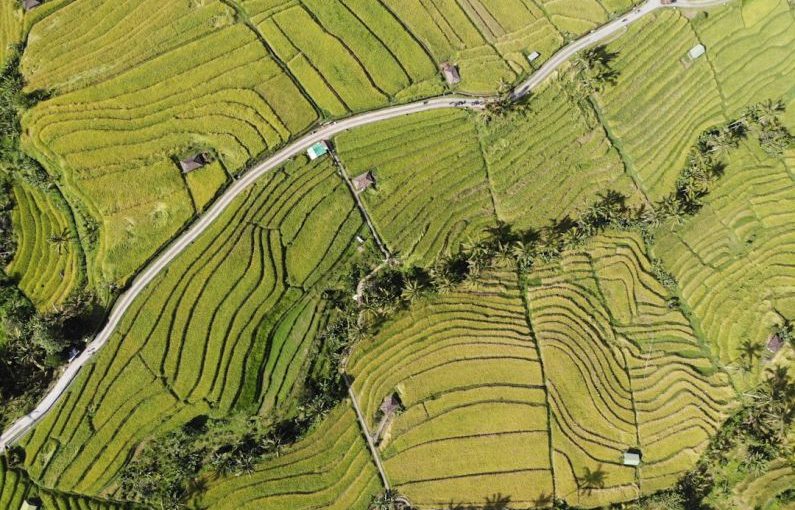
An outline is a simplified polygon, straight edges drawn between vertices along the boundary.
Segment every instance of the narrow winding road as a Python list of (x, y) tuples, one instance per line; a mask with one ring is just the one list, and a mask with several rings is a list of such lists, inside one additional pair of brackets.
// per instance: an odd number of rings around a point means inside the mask
[[(129, 288), (119, 296), (112, 309), (105, 326), (87, 346), (83, 353), (69, 364), (49, 391), (33, 411), (17, 420), (0, 435), (0, 452), (23, 435), (45, 415), (65, 392), (80, 370), (109, 339), (132, 303), (145, 287), (172, 261), (198, 238), (224, 211), (237, 197), (263, 175), (280, 166), (291, 158), (302, 153), (316, 142), (328, 139), (347, 130), (414, 113), (447, 108), (459, 108), (480, 109), (489, 98), (447, 96), (373, 111), (324, 125), (288, 145), (246, 172), (241, 178), (235, 181), (203, 215), (172, 243), (134, 279)], [(546, 79), (578, 51), (601, 42), (622, 31), (624, 27), (650, 12), (663, 7), (705, 7), (723, 4), (729, 0), (679, 0), (672, 4), (662, 5), (661, 0), (649, 0), (630, 13), (609, 23), (562, 48), (525, 81), (519, 84), (512, 93), (514, 100), (525, 96)]]

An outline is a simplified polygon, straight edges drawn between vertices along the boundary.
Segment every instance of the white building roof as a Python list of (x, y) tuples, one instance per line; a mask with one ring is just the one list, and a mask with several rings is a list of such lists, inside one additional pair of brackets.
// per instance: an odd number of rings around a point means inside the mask
[(697, 45), (690, 49), (688, 53), (689, 57), (694, 60), (705, 54), (706, 50), (705, 46), (701, 44), (697, 44)]
[(529, 62), (533, 62), (535, 60), (540, 57), (540, 53), (537, 51), (532, 51), (527, 57), (527, 58)]
[(640, 465), (641, 458), (639, 453), (627, 451), (624, 454), (623, 464), (629, 466), (636, 466)]

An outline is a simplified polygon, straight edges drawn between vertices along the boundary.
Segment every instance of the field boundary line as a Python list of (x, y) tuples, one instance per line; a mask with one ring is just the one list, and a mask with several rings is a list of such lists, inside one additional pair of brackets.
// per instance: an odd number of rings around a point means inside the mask
[(339, 174), (346, 184), (376, 243), (386, 260), (389, 261), (392, 257), (385, 243), (381, 238), (364, 205), (355, 189), (349, 176), (347, 170), (338, 155), (335, 149), (331, 149), (331, 156), (332, 160), (337, 169)]
[(517, 268), (516, 273), (518, 280), (518, 285), (524, 311), (524, 318), (533, 341), (539, 358), (539, 364), (541, 372), (547, 418), (548, 434), (548, 446), (551, 478), (552, 482), (552, 499), (553, 503), (557, 497), (557, 491), (554, 460), (555, 453), (553, 439), (552, 409), (550, 405), (549, 391), (540, 340), (536, 334), (533, 327), (529, 301), (527, 294), (528, 291), (526, 282), (521, 270)]
[(384, 468), (379, 454), (370, 434), (366, 423), (349, 378), (347, 374), (343, 374), (350, 398), (352, 406), (356, 414), (359, 424), (367, 442), (369, 450), (379, 472), (383, 485), (386, 490), (391, 490), (391, 486)]

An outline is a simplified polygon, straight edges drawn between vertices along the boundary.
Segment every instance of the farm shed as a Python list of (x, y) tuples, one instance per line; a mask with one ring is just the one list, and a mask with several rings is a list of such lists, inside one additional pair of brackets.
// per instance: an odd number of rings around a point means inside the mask
[(30, 10), (42, 4), (42, 0), (24, 0), (23, 2), (23, 6), (25, 10)]
[(695, 60), (705, 54), (706, 50), (705, 46), (701, 44), (697, 44), (688, 51), (688, 56), (691, 60)]
[(39, 510), (41, 507), (40, 501), (32, 499), (31, 500), (27, 500), (23, 501), (22, 506), (21, 504), (20, 510)]
[(202, 167), (209, 162), (206, 153), (198, 153), (194, 155), (182, 160), (180, 160), (179, 164), (180, 168), (183, 173), (187, 173)]
[(639, 466), (641, 462), (641, 452), (636, 449), (630, 449), (624, 452), (623, 459), (623, 464), (627, 466)]
[(782, 339), (777, 335), (772, 335), (769, 339), (767, 343), (767, 349), (770, 353), (775, 354), (780, 350), (784, 343)]
[(371, 170), (364, 173), (352, 179), (352, 183), (356, 191), (360, 192), (376, 184), (375, 178)]
[(532, 52), (528, 54), (527, 59), (529, 62), (533, 62), (534, 61), (540, 57), (540, 53), (537, 51), (532, 51)]
[(449, 62), (443, 62), (440, 67), (443, 75), (448, 85), (455, 85), (461, 81), (460, 76), (458, 70), (456, 66)]
[(325, 141), (321, 141), (312, 145), (307, 151), (307, 155), (310, 160), (314, 160), (328, 153), (329, 149), (328, 145)]

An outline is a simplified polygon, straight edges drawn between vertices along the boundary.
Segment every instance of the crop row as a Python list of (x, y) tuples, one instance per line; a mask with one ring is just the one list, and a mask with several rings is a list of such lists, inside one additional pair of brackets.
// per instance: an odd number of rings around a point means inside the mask
[[(69, 89), (29, 111), (22, 120), (28, 134), (25, 145), (51, 172), (62, 176), (62, 188), (72, 207), (99, 222), (99, 244), (88, 259), (93, 286), (123, 282), (194, 214), (191, 198), (178, 169), (171, 159), (199, 149), (211, 149), (233, 173), (261, 154), (274, 149), (317, 118), (310, 104), (246, 26), (237, 25), (198, 34), (190, 30), (168, 39), (158, 51), (143, 58), (132, 46), (129, 66), (82, 88)], [(109, 18), (111, 27), (104, 20), (92, 20), (115, 35), (115, 23), (127, 27), (143, 12), (130, 3), (104, 5), (99, 11)], [(157, 15), (129, 39), (133, 42), (152, 31), (173, 30), (170, 20)], [(68, 26), (72, 16), (78, 17), (85, 2), (71, 4), (46, 20)], [(99, 56), (88, 52), (84, 73), (91, 74)], [(178, 19), (189, 25), (200, 24), (190, 11)], [(87, 35), (74, 48), (75, 53), (94, 41)], [(75, 54), (65, 60), (79, 66), (84, 62)], [(26, 52), (26, 59), (35, 59), (40, 52), (34, 48)], [(37, 25), (30, 37), (35, 39)]]
[(602, 128), (594, 124), (573, 101), (568, 99), (562, 87), (556, 82), (545, 87), (533, 97), (531, 111), (481, 126), (480, 133), (499, 218), (519, 228), (538, 227), (553, 219), (575, 214), (576, 210), (593, 200), (593, 195), (605, 189), (613, 189), (631, 197), (634, 193), (632, 182), (625, 173), (618, 153), (611, 145)]
[(247, 476), (226, 478), (211, 481), (207, 491), (194, 503), (209, 510), (242, 509), (261, 509), (286, 510), (324, 508), (343, 510), (363, 510), (367, 508), (372, 496), (381, 491), (381, 484), (349, 402), (345, 402), (334, 410), (303, 439), (287, 448), (277, 456), (259, 463), (253, 472)]
[(476, 288), (460, 290), (416, 305), (410, 312), (386, 326), (376, 337), (361, 344), (350, 357), (349, 370), (354, 375), (354, 387), (370, 429), (375, 430), (379, 424), (376, 412), (384, 397), (397, 393), (405, 409), (389, 425), (380, 446), (386, 470), (392, 482), (416, 504), (425, 507), (453, 504), (483, 504), (486, 497), (498, 492), (510, 496), (514, 504), (532, 506), (539, 497), (551, 493), (552, 485), (548, 449), (548, 426), (542, 375), (536, 348), (527, 324), (515, 273), (495, 273), (483, 278)]
[(795, 189), (788, 169), (782, 161), (766, 157), (749, 145), (734, 155), (726, 170), (726, 174), (707, 199), (707, 206), (681, 230), (662, 236), (654, 249), (680, 283), (682, 296), (698, 319), (717, 356), (725, 362), (737, 362), (740, 343), (746, 339), (759, 343), (766, 342), (771, 321), (776, 319), (776, 309), (786, 314), (791, 308), (791, 297), (795, 279), (791, 257), (795, 236), (792, 225), (795, 220), (792, 209), (780, 206), (795, 200)]
[(363, 199), (378, 229), (391, 249), (400, 253), (402, 260), (426, 265), (438, 257), (456, 249), (467, 237), (480, 234), (484, 228), (495, 221), (485, 166), (476, 132), (468, 114), (456, 111), (422, 113), (380, 123), (338, 137), (336, 141), (342, 160), (351, 177), (372, 170), (376, 180), (375, 189), (363, 193)]
[[(668, 306), (669, 293), (651, 276), (651, 264), (645, 255), (643, 242), (633, 234), (605, 234), (590, 242), (584, 250), (567, 253), (561, 261), (535, 270), (528, 296), (532, 322), (548, 377), (548, 387), (553, 420), (552, 443), (555, 449), (556, 488), (563, 498), (571, 490), (570, 502), (582, 505), (604, 504), (638, 494), (648, 494), (669, 486), (694, 464), (725, 416), (733, 394), (726, 375), (715, 370), (706, 347), (698, 340), (684, 314)], [(637, 472), (621, 465), (621, 453), (632, 447), (641, 448), (644, 462)], [(581, 490), (588, 478), (586, 470), (603, 472), (603, 484), (586, 491)]]
[(362, 222), (347, 189), (326, 161), (305, 165), (302, 160), (270, 175), (237, 201), (211, 229), (173, 262), (168, 272), (158, 277), (139, 297), (110, 341), (60, 404), (36, 429), (26, 442), (32, 474), (49, 485), (94, 494), (108, 487), (136, 444), (152, 434), (164, 432), (200, 413), (242, 410), (267, 412), (281, 406), (290, 409), (325, 308), (319, 290), (331, 284), (353, 254), (354, 237), (360, 233)]
[(652, 200), (657, 200), (671, 190), (684, 164), (688, 149), (705, 129), (724, 120), (720, 92), (707, 57), (690, 62), (686, 53), (699, 42), (688, 20), (677, 11), (667, 10), (643, 19), (629, 28), (630, 33), (608, 46), (608, 51), (618, 54), (610, 65), (619, 75), (617, 85), (609, 87), (599, 101), (604, 114), (606, 124), (620, 141), (631, 171), (635, 174), (642, 188)]
[(19, 181), (14, 187), (14, 198), (15, 206), (12, 216), (13, 226), (17, 241), (17, 247), (14, 259), (6, 269), (9, 275), (18, 279), (18, 285), (40, 310), (49, 310), (68, 297), (72, 290), (81, 284), (83, 278), (79, 255), (80, 248), (62, 198), (53, 192), (45, 192)]
[(728, 115), (735, 116), (748, 105), (768, 99), (793, 97), (792, 80), (788, 78), (795, 72), (795, 56), (791, 50), (795, 40), (795, 21), (791, 15), (791, 4), (784, 0), (762, 0), (728, 5), (709, 16), (696, 19), (693, 24), (698, 37), (708, 49), (707, 55), (715, 72), (716, 79), (723, 95)]
[(40, 490), (33, 485), (23, 472), (7, 468), (7, 459), (3, 456), (0, 460), (0, 508), (11, 510), (18, 510), (25, 500), (40, 500), (42, 508), (50, 510), (118, 510), (131, 508), (131, 505), (67, 494), (63, 494), (46, 490)]

